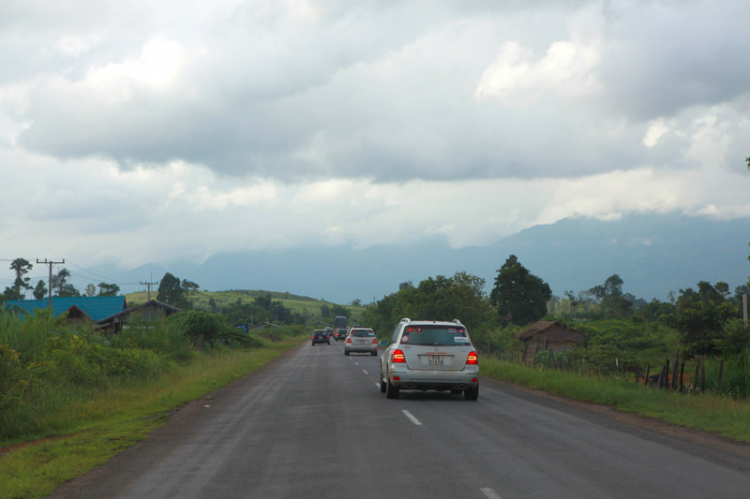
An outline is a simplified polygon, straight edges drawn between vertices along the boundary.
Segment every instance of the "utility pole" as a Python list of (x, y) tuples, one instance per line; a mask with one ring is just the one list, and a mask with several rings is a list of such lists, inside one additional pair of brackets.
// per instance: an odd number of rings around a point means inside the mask
[(150, 299), (151, 293), (151, 286), (154, 285), (158, 284), (158, 282), (142, 282), (141, 280), (140, 285), (146, 285), (148, 290), (148, 295), (147, 293), (148, 299), (148, 301), (151, 301), (151, 297)]
[(55, 264), (65, 264), (65, 259), (59, 262), (49, 261), (45, 258), (45, 261), (40, 261), (37, 257), (36, 262), (38, 264), (44, 264), (49, 266), (49, 276), (48, 285), (49, 289), (48, 294), (48, 302), (50, 309), (52, 306), (52, 288), (51, 284), (52, 274), (52, 266)]

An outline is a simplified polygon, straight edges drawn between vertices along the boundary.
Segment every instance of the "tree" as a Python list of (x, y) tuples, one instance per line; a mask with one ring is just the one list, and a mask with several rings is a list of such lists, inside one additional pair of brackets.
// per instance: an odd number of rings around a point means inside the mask
[(341, 305), (336, 304), (332, 304), (330, 308), (330, 314), (335, 317), (338, 316), (350, 317), (350, 313), (349, 309)]
[(180, 279), (168, 272), (167, 272), (161, 280), (159, 286), (157, 296), (157, 300), (174, 306), (183, 309), (189, 308), (189, 303), (185, 295), (185, 291), (182, 286)]
[(711, 286), (709, 282), (701, 281), (697, 292), (691, 288), (680, 290), (680, 295), (677, 300), (675, 312), (667, 317), (667, 322), (678, 330), (681, 336), (681, 340), (691, 354), (698, 355), (712, 355), (718, 352), (718, 344), (723, 337), (725, 324), (737, 315), (738, 309), (732, 302), (724, 299), (722, 292), (724, 288), (724, 283), (719, 283), (715, 286)]
[(120, 287), (116, 284), (110, 284), (102, 282), (98, 284), (99, 291), (98, 296), (117, 296), (120, 292)]
[(515, 255), (510, 255), (498, 272), (493, 289), (490, 294), (490, 301), (496, 308), (497, 312), (502, 319), (517, 325), (525, 325), (540, 320), (547, 313), (547, 302), (552, 296), (551, 289), (547, 283), (540, 278), (532, 274), (520, 263)]
[(5, 299), (23, 300), (25, 296), (23, 291), (31, 289), (33, 287), (29, 284), (30, 278), (24, 276), (33, 268), (32, 264), (23, 258), (16, 258), (11, 264), (9, 268), (15, 272), (16, 276), (12, 286), (8, 287), (3, 294)]
[(605, 314), (610, 318), (625, 317), (629, 315), (632, 309), (634, 299), (633, 295), (623, 294), (622, 290), (622, 286), (624, 282), (618, 274), (614, 274), (605, 280), (603, 285), (596, 286), (588, 290), (597, 300)]
[(573, 317), (576, 318), (576, 312), (577, 308), (580, 303), (580, 300), (576, 298), (572, 290), (568, 290), (563, 294), (567, 297), (569, 301), (569, 305), (572, 312)]
[(96, 286), (92, 283), (88, 283), (85, 289), (84, 296), (91, 297), (95, 296), (96, 294)]
[(186, 296), (186, 300), (190, 301), (190, 308), (194, 310), (194, 306), (193, 299), (195, 294), (199, 288), (198, 284), (192, 281), (186, 279), (182, 279), (182, 287), (184, 291)]
[(54, 296), (67, 297), (80, 296), (80, 292), (71, 284), (67, 283), (67, 280), (71, 275), (70, 271), (62, 267), (57, 274), (52, 276), (51, 288), (52, 288)]
[(331, 317), (331, 311), (329, 305), (325, 304), (322, 304), (320, 308), (321, 315), (323, 318), (327, 318)]
[(41, 300), (48, 296), (48, 290), (46, 284), (43, 280), (39, 280), (37, 284), (34, 289), (33, 293), (34, 299)]

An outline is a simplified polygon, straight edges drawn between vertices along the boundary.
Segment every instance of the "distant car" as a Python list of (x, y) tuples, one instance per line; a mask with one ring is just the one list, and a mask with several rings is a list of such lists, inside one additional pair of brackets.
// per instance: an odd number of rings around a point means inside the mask
[(313, 331), (312, 338), (312, 347), (317, 343), (325, 343), (330, 345), (330, 340), (328, 331), (324, 329), (317, 329)]
[(344, 340), (346, 339), (347, 333), (347, 329), (345, 328), (339, 328), (334, 331), (333, 336), (335, 340), (335, 341)]
[(479, 373), (478, 356), (465, 327), (457, 319), (453, 322), (423, 321), (415, 321), (405, 318), (400, 321), (388, 346), (381, 357), (380, 364), (380, 390), (390, 398), (399, 398), (400, 390), (449, 390), (453, 393), (463, 393), (466, 400), (477, 400), (479, 391)]
[(345, 343), (344, 355), (348, 355), (353, 352), (368, 353), (376, 357), (378, 348), (377, 339), (374, 332), (371, 328), (354, 327), (349, 329), (349, 331)]

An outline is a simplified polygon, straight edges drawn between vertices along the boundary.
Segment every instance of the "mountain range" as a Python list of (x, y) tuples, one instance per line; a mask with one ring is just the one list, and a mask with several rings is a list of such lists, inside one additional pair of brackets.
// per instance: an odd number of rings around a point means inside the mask
[(731, 289), (748, 282), (750, 267), (748, 260), (750, 233), (750, 219), (718, 220), (687, 216), (650, 214), (626, 216), (620, 219), (607, 221), (583, 218), (564, 219), (553, 224), (533, 226), (487, 246), (453, 249), (442, 239), (424, 240), (398, 247), (375, 245), (361, 250), (343, 246), (329, 247), (319, 244), (301, 248), (216, 254), (201, 264), (180, 262), (166, 266), (150, 264), (126, 271), (110, 267), (99, 267), (94, 271), (120, 281), (139, 282), (153, 277), (157, 281), (165, 272), (197, 282), (203, 290), (261, 289), (293, 293), (345, 304), (357, 299), (367, 303), (398, 290), (399, 284), (409, 281), (415, 284), (430, 276), (451, 276), (460, 270), (486, 279), (490, 291), (498, 271), (509, 255), (514, 254), (527, 269), (547, 282), (558, 297), (568, 290), (579, 292), (603, 283), (610, 275), (617, 274), (624, 280), (623, 291), (648, 300), (655, 298), (664, 301), (670, 292), (696, 286), (699, 281), (727, 282)]

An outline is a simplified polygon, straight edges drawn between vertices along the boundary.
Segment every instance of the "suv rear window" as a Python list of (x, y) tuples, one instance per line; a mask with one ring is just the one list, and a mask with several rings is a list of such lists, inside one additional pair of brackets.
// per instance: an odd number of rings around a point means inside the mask
[(453, 346), (463, 346), (468, 344), (469, 340), (463, 327), (453, 327), (441, 325), (424, 325), (420, 326), (407, 326), (401, 336), (400, 342), (411, 345)]
[(350, 335), (352, 336), (359, 337), (364, 337), (375, 336), (373, 331), (371, 330), (353, 330)]

